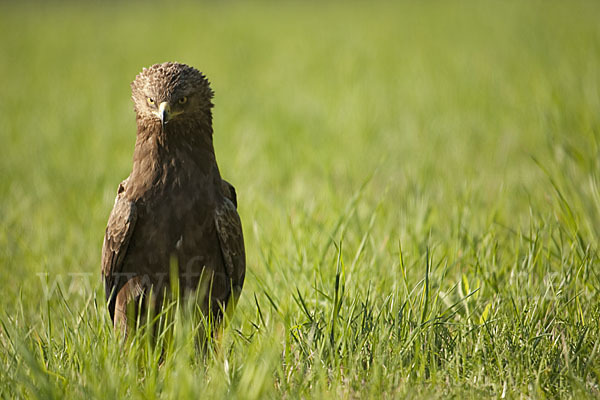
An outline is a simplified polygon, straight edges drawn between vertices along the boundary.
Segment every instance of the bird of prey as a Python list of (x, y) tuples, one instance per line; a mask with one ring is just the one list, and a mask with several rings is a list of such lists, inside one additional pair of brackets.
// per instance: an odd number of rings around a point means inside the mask
[[(102, 250), (102, 269), (109, 311), (115, 327), (127, 331), (132, 324), (131, 305), (151, 302), (153, 306), (160, 306), (172, 284), (171, 278), (177, 276), (180, 296), (195, 294), (201, 310), (218, 320), (230, 299), (237, 300), (243, 285), (245, 273), (245, 253), (241, 223), (237, 210), (237, 199), (234, 187), (221, 178), (214, 153), (212, 121), (213, 92), (206, 77), (196, 69), (184, 64), (168, 62), (145, 68), (136, 77), (131, 86), (137, 125), (137, 134), (133, 157), (132, 171), (128, 178), (119, 184), (113, 209), (108, 220)], [(177, 268), (177, 275), (172, 273), (173, 263)]]

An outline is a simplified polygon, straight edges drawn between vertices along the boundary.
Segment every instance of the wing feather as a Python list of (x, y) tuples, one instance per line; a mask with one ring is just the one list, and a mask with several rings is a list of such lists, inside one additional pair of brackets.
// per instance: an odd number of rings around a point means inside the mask
[(234, 187), (225, 181), (222, 187), (229, 189), (225, 194), (226, 196), (216, 210), (215, 215), (215, 223), (219, 238), (221, 250), (224, 259), (226, 271), (231, 281), (234, 297), (237, 298), (241, 291), (245, 276), (246, 266), (244, 242), (241, 221), (236, 208), (237, 201)]
[(125, 193), (128, 178), (120, 184), (118, 190), (113, 209), (109, 217), (105, 233), (102, 251), (102, 274), (104, 278), (106, 296), (108, 303), (109, 311), (112, 319), (114, 319), (115, 301), (118, 289), (115, 275), (120, 272), (122, 265), (137, 218), (137, 214), (135, 203), (126, 198)]
[(228, 182), (222, 179), (221, 184), (221, 185), (223, 193), (234, 205), (237, 209), (237, 195), (234, 186)]

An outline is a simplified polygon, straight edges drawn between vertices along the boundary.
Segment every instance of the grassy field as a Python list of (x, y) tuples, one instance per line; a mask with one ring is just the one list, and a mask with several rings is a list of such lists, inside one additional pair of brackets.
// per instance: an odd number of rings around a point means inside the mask
[[(534, 398), (555, 397), (598, 398), (600, 394), (600, 3), (592, 1), (435, 1), (396, 3), (218, 3), (203, 4), (145, 3), (0, 5), (0, 398), (396, 398)], [(206, 353), (196, 351), (190, 322), (178, 317), (163, 360), (142, 334), (123, 347), (112, 330), (99, 274), (102, 238), (118, 183), (129, 174), (136, 129), (128, 85), (143, 66), (169, 60), (184, 61), (207, 73), (215, 91), (215, 147), (222, 174), (236, 186), (246, 241), (248, 268), (244, 290), (230, 324)]]

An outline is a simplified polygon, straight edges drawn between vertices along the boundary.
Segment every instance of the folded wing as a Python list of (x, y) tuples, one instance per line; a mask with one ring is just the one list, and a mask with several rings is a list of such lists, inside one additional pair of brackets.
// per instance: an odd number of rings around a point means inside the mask
[(111, 317), (114, 322), (115, 304), (116, 297), (121, 285), (125, 284), (124, 279), (115, 279), (115, 276), (121, 271), (123, 262), (135, 224), (137, 216), (135, 203), (125, 198), (125, 190), (128, 180), (126, 178), (119, 186), (113, 209), (109, 218), (105, 233), (102, 251), (102, 274), (104, 278), (106, 296)]
[(226, 271), (230, 279), (233, 292), (233, 296), (235, 300), (239, 297), (243, 285), (246, 267), (245, 252), (241, 222), (238, 214), (236, 208), (237, 199), (234, 187), (225, 181), (223, 181), (223, 189), (225, 196), (215, 212), (215, 223), (219, 238), (221, 250), (225, 264)]

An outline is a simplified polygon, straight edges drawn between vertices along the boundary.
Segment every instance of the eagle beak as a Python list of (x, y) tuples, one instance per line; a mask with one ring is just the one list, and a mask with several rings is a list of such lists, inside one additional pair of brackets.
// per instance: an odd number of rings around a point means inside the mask
[(164, 131), (164, 126), (168, 123), (170, 116), (170, 107), (168, 103), (169, 102), (164, 102), (160, 103), (159, 108), (157, 112), (157, 116), (158, 116), (161, 122), (161, 126)]

